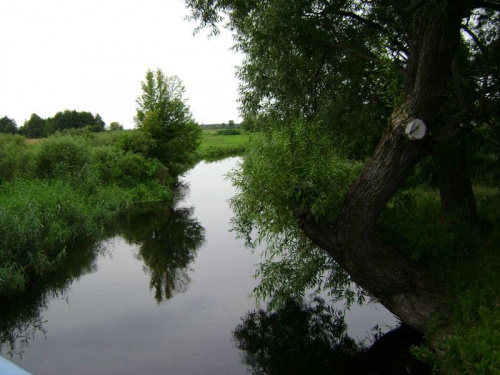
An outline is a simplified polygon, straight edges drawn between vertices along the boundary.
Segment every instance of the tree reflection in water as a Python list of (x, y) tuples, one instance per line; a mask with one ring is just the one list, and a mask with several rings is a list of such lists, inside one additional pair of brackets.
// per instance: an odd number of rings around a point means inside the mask
[(95, 272), (97, 255), (106, 252), (102, 242), (81, 243), (67, 250), (65, 258), (54, 271), (41, 278), (32, 277), (28, 288), (23, 294), (8, 298), (0, 298), (0, 354), (8, 353), (11, 357), (15, 354), (21, 356), (31, 340), (38, 334), (45, 335), (43, 312), (47, 309), (50, 301), (56, 298), (65, 298), (72, 283), (83, 275)]
[(332, 309), (318, 298), (308, 305), (294, 301), (289, 301), (276, 310), (267, 311), (263, 310), (253, 311), (246, 314), (232, 334), (238, 348), (244, 352), (244, 362), (251, 366), (253, 375), (265, 375), (378, 374), (430, 374), (429, 369), (409, 354), (410, 345), (418, 345), (421, 341), (421, 336), (407, 327), (400, 327), (376, 339), (375, 343), (368, 349), (356, 342), (347, 335), (347, 326), (341, 312)]
[(159, 207), (144, 207), (131, 213), (127, 218), (127, 225), (122, 225), (121, 235), (126, 241), (139, 247), (138, 259), (144, 262), (143, 270), (150, 276), (150, 289), (154, 289), (156, 302), (160, 303), (171, 298), (177, 293), (185, 292), (190, 282), (188, 265), (195, 259), (197, 251), (204, 241), (204, 229), (192, 215), (193, 208), (185, 208)]
[[(127, 242), (137, 245), (139, 249), (137, 258), (144, 262), (144, 269), (150, 276), (150, 286), (155, 292), (155, 298), (159, 303), (170, 298), (177, 292), (185, 291), (189, 285), (188, 266), (194, 260), (197, 250), (204, 241), (204, 229), (192, 215), (192, 209), (175, 209), (170, 205), (156, 204), (136, 207), (107, 229), (105, 237), (109, 238), (120, 234)], [(0, 354), (22, 355), (25, 349), (36, 334), (45, 335), (43, 314), (52, 299), (66, 297), (71, 284), (82, 276), (96, 271), (98, 255), (106, 252), (106, 240), (87, 241), (78, 244), (67, 250), (66, 257), (54, 271), (41, 278), (32, 278), (28, 290), (21, 295), (8, 298), (0, 298)]]

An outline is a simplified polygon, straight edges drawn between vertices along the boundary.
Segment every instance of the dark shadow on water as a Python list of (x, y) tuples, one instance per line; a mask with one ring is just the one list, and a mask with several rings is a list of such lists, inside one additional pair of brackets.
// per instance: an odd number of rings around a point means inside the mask
[[(143, 268), (150, 278), (150, 287), (154, 292), (154, 297), (158, 303), (167, 300), (177, 293), (185, 291), (189, 284), (189, 265), (194, 259), (204, 240), (204, 229), (192, 215), (192, 209), (184, 208), (177, 209), (169, 204), (162, 203), (137, 206), (107, 228), (105, 239), (120, 235), (128, 243), (136, 245), (138, 249), (137, 258), (143, 262)], [(27, 290), (21, 295), (8, 298), (0, 298), (0, 354), (17, 355), (21, 356), (31, 341), (38, 335), (46, 335), (44, 328), (44, 313), (48, 308), (50, 301), (56, 298), (66, 298), (70, 292), (71, 284), (82, 276), (96, 271), (98, 256), (106, 253), (106, 239), (92, 240), (86, 239), (68, 249), (65, 257), (54, 271), (41, 277), (32, 277)]]
[(17, 355), (21, 356), (31, 340), (37, 335), (45, 336), (43, 312), (47, 309), (51, 300), (58, 298), (65, 298), (72, 283), (83, 275), (96, 272), (96, 257), (106, 251), (101, 243), (92, 241), (86, 244), (80, 243), (67, 250), (65, 258), (54, 271), (41, 277), (31, 277), (27, 290), (20, 295), (8, 298), (0, 298), (0, 354)]
[(423, 364), (415, 359), (409, 352), (410, 347), (422, 343), (422, 336), (404, 325), (377, 338), (371, 347), (367, 348), (356, 342), (347, 335), (347, 327), (341, 312), (331, 309), (320, 298), (309, 304), (302, 304), (291, 300), (277, 310), (268, 311), (262, 310), (252, 311), (246, 314), (233, 333), (233, 338), (237, 346), (243, 353), (244, 362), (251, 367), (254, 375), (359, 374), (431, 374), (430, 370)]

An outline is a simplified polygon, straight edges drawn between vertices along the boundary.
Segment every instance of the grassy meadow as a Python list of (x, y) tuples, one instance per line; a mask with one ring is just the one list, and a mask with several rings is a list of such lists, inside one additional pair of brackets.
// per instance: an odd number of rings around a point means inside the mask
[(214, 129), (204, 129), (202, 133), (202, 141), (198, 149), (198, 158), (210, 160), (222, 158), (224, 157), (243, 154), (247, 148), (250, 136), (249, 135), (238, 130), (234, 133), (241, 133), (232, 135), (220, 134), (225, 132), (223, 131)]

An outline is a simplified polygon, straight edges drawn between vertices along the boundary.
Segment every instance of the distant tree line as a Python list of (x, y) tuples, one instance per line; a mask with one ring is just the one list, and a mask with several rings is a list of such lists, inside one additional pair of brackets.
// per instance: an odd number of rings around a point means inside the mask
[[(44, 119), (36, 114), (32, 114), (30, 118), (23, 123), (25, 124), (18, 128), (15, 121), (5, 116), (0, 121), (0, 132), (7, 133), (24, 135), (28, 138), (40, 138), (48, 136), (57, 132), (69, 129), (80, 129), (85, 128), (92, 132), (99, 132), (105, 130), (105, 123), (99, 114), (93, 115), (92, 113), (83, 111), (82, 112), (66, 110), (55, 114), (55, 116)], [(114, 125), (115, 130), (119, 130), (119, 125)]]
[(230, 129), (234, 128), (238, 128), (242, 125), (241, 124), (237, 124), (232, 120), (228, 120), (230, 121), (226, 124), (227, 123), (213, 124), (206, 124), (200, 125), (201, 128), (206, 129), (225, 129), (229, 128)]

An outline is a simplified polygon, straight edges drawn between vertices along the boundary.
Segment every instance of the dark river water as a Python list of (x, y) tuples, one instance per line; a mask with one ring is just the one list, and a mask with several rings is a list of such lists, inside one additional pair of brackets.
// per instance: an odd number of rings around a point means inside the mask
[[(199, 163), (183, 179), (186, 184), (173, 207), (163, 205), (138, 209), (122, 217), (109, 238), (99, 244), (90, 244), (71, 258), (61, 275), (43, 283), (19, 301), (11, 301), (9, 306), (2, 306), (2, 355), (35, 374), (247, 374), (252, 369), (244, 362), (244, 356), (235, 343), (233, 332), (247, 312), (256, 308), (255, 302), (249, 295), (258, 282), (254, 277), (255, 266), (261, 259), (258, 252), (252, 253), (229, 231), (232, 212), (226, 201), (236, 193), (231, 183), (224, 178), (225, 174), (237, 165), (239, 158), (230, 158), (216, 163)], [(380, 305), (354, 306), (345, 316), (349, 335), (356, 340), (363, 340), (375, 325), (395, 327), (397, 320)]]

